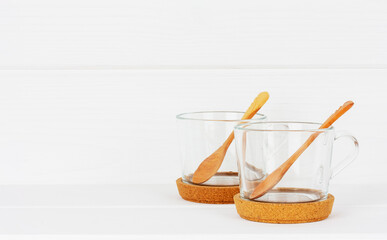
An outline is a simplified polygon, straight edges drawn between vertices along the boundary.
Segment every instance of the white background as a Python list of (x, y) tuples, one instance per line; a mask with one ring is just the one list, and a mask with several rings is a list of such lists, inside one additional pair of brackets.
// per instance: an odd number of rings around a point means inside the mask
[[(271, 98), (262, 111), (273, 120), (296, 120), (321, 122), (346, 100), (353, 100), (356, 106), (337, 123), (337, 130), (349, 130), (359, 138), (361, 150), (357, 162), (336, 178), (338, 182), (387, 182), (382, 165), (387, 167), (384, 148), (387, 144), (386, 130), (387, 114), (384, 109), (386, 105), (387, 51), (387, 2), (383, 1), (249, 1), (173, 1), (117, 1), (47, 1), (5, 0), (0, 3), (0, 96), (1, 119), (0, 184), (43, 184), (162, 183), (171, 182), (180, 175), (174, 116), (180, 112), (207, 110), (245, 110), (259, 92), (265, 90), (271, 92)], [(345, 151), (351, 146), (339, 145), (335, 149)]]
[[(335, 124), (336, 130), (349, 130), (360, 141), (360, 154), (357, 160), (332, 181), (332, 187), (356, 184), (349, 189), (368, 188), (372, 199), (382, 199), (385, 186), (376, 184), (387, 184), (386, 169), (387, 124), (386, 101), (387, 57), (387, 2), (374, 0), (328, 0), (324, 1), (288, 0), (259, 1), (255, 0), (179, 0), (158, 1), (154, 0), (77, 0), (59, 1), (37, 0), (2, 0), (0, 4), (0, 184), (3, 188), (2, 206), (40, 206), (60, 204), (67, 206), (80, 203), (113, 204), (121, 197), (121, 191), (109, 186), (98, 191), (88, 187), (80, 190), (76, 187), (107, 184), (172, 184), (180, 174), (180, 164), (176, 149), (175, 115), (182, 112), (206, 110), (245, 110), (259, 92), (265, 90), (270, 92), (271, 98), (261, 111), (273, 120), (322, 121), (347, 100), (354, 100), (355, 106)], [(71, 223), (70, 218), (88, 215), (80, 211), (58, 213), (64, 220), (44, 222), (53, 212), (27, 211), (25, 216), (18, 211), (3, 209), (3, 215), (13, 215), (15, 219), (0, 218), (3, 224), (2, 233), (97, 233), (103, 222), (82, 228), (63, 229), (59, 227)], [(340, 211), (336, 233), (347, 233), (356, 229), (365, 234), (372, 232), (382, 233), (381, 228), (374, 227), (360, 231), (356, 221), (351, 223), (354, 229), (340, 228), (340, 224), (354, 218), (348, 205), (352, 197), (360, 197), (356, 191), (342, 190), (342, 216), (348, 216), (340, 220)], [(350, 145), (338, 141), (335, 150), (334, 161), (342, 158)], [(105, 234), (111, 232), (131, 232), (128, 226), (106, 225)], [(175, 190), (166, 190), (167, 194), (157, 195), (172, 199), (178, 198)], [(27, 224), (36, 215), (42, 216), (33, 228)], [(26, 219), (19, 228), (11, 228), (19, 219)], [(236, 215), (234, 220), (243, 230), (245, 226)], [(382, 206), (383, 202), (368, 202), (369, 206)], [(357, 213), (366, 217), (361, 204)], [(359, 203), (366, 203), (367, 195), (363, 195)], [(276, 233), (269, 226), (265, 233)], [(253, 224), (248, 233), (255, 233)], [(375, 207), (373, 213), (383, 213)], [(121, 222), (127, 217), (124, 210)], [(316, 225), (317, 232), (323, 229)], [(54, 187), (40, 187), (48, 184)]]
[[(267, 90), (272, 96), (261, 111), (274, 120), (323, 121), (343, 103), (351, 98), (356, 105), (335, 124), (337, 130), (349, 130), (360, 141), (360, 154), (357, 160), (334, 180), (339, 183), (387, 183), (383, 166), (387, 167), (384, 152), (387, 144), (386, 129), (387, 115), (384, 109), (387, 103), (384, 96), (386, 88), (383, 83), (387, 76), (387, 70), (381, 69), (338, 69), (332, 70), (324, 69), (312, 70), (296, 69), (269, 69), (245, 70), (81, 70), (74, 71), (64, 70), (14, 70), (1, 72), (0, 105), (2, 116), (0, 120), (0, 139), (2, 146), (0, 150), (0, 180), (2, 184), (87, 184), (172, 183), (180, 174), (180, 162), (178, 158), (175, 122), (175, 115), (181, 112), (204, 110), (245, 110), (260, 91)], [(338, 161), (351, 149), (351, 145), (338, 141), (335, 150), (334, 161)]]

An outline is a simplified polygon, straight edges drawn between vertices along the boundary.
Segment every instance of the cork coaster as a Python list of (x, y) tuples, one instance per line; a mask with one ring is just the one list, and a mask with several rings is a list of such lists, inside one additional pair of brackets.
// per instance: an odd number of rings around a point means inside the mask
[(241, 198), (239, 193), (234, 196), (234, 199), (238, 214), (243, 218), (252, 221), (271, 223), (301, 223), (321, 221), (327, 218), (330, 214), (332, 210), (334, 200), (334, 196), (329, 193), (327, 199), (315, 202), (299, 203), (273, 203), (249, 201)]
[(186, 200), (199, 203), (218, 204), (230, 204), (234, 203), (233, 198), (235, 194), (239, 193), (239, 186), (210, 186), (196, 185), (183, 182), (181, 177), (175, 181), (176, 182), (179, 193), (182, 198)]

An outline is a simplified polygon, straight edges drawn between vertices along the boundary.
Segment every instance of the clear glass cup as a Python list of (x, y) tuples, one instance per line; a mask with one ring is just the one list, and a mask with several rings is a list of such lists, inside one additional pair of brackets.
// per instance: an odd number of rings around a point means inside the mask
[[(245, 112), (229, 111), (208, 111), (204, 112), (193, 112), (180, 114), (176, 116), (177, 120), (180, 154), (182, 165), (182, 178), (184, 182), (191, 183), (192, 176), (202, 161), (209, 156), (220, 147), (231, 133), (236, 125), (242, 123), (241, 118)], [(226, 154), (221, 166), (216, 175), (200, 185), (225, 186), (232, 186), (239, 185), (238, 170), (235, 151), (234, 141), (233, 141)], [(250, 120), (243, 120), (244, 123), (251, 122), (263, 121), (267, 118), (261, 114), (257, 114)]]
[[(242, 198), (256, 201), (281, 203), (310, 202), (325, 199), (328, 193), (329, 180), (356, 158), (358, 151), (358, 141), (351, 135), (345, 132), (336, 132), (333, 127), (322, 129), (317, 129), (322, 125), (318, 123), (290, 122), (258, 122), (237, 125), (235, 128), (235, 137), (237, 157), (240, 181), (240, 195)], [(274, 188), (264, 195), (255, 199), (250, 199), (250, 195), (256, 186), (284, 162), (314, 133), (319, 133), (318, 137), (312, 143), (299, 157), (280, 181)], [(354, 148), (346, 158), (331, 167), (332, 151), (334, 141), (340, 138), (345, 138), (353, 142)]]

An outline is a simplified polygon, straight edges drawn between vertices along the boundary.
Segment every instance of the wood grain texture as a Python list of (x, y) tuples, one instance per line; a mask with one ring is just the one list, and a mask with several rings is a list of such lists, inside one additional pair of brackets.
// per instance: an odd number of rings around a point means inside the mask
[(152, 0), (134, 1), (112, 0), (80, 0), (58, 1), (34, 0), (0, 1), (0, 52), (0, 67), (4, 69), (11, 68), (80, 68), (93, 69), (136, 68), (191, 67), (282, 67), (333, 67), (355, 68), (359, 67), (382, 68), (387, 67), (387, 2), (380, 0), (331, 0), (319, 1), (297, 0), (276, 0), (272, 1), (242, 0), (237, 2), (230, 0), (172, 0), (164, 1)]

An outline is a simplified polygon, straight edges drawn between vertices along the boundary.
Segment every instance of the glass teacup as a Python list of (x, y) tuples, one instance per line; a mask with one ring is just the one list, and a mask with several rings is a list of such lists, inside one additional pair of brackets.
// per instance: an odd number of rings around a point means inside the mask
[[(180, 114), (176, 116), (177, 120), (179, 138), (180, 156), (182, 164), (182, 180), (187, 183), (192, 183), (192, 178), (193, 174), (203, 160), (209, 156), (220, 147), (231, 133), (237, 124), (251, 122), (263, 121), (267, 118), (261, 114), (257, 114), (250, 120), (240, 120), (245, 112), (227, 111), (207, 111), (205, 112), (193, 112)], [(221, 166), (216, 175), (215, 175), (207, 181), (200, 185), (223, 186), (235, 186), (239, 185), (238, 171), (235, 150), (234, 141), (229, 147)]]
[[(336, 132), (333, 127), (323, 129), (319, 129), (321, 124), (317, 123), (291, 122), (252, 122), (241, 124), (236, 126), (234, 131), (235, 133), (236, 149), (239, 172), (240, 184), (240, 196), (245, 199), (264, 202), (287, 203), (291, 203), (308, 202), (321, 200), (327, 197), (329, 184), (329, 180), (356, 158), (358, 151), (358, 141), (351, 135), (344, 132)], [(312, 144), (305, 150), (275, 187), (261, 197), (254, 199), (250, 199), (250, 195), (256, 186), (283, 163), (314, 133), (319, 134)], [(333, 142), (340, 138), (346, 138), (354, 143), (354, 148), (350, 154), (343, 160), (331, 168)]]

